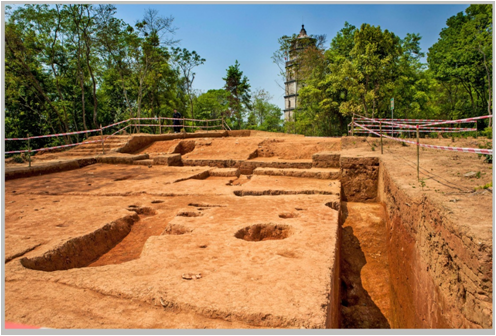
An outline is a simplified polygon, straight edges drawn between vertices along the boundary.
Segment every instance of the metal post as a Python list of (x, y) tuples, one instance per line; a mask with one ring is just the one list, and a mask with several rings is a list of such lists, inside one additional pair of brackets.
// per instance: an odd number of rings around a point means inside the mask
[(104, 147), (104, 142), (103, 131), (102, 126), (100, 123), (101, 138), (102, 148), (102, 152), (103, 156), (105, 154)]
[(417, 177), (419, 181), (419, 146), (420, 148), (419, 143), (419, 125), (416, 126), (417, 143)]
[(29, 167), (31, 167), (31, 152), (30, 141), (29, 134), (27, 134), (28, 144), (28, 157)]
[(383, 154), (383, 143), (382, 128), (382, 123), (381, 121), (379, 122), (380, 126), (380, 138), (381, 150), (381, 154)]
[(354, 136), (354, 113), (352, 117), (351, 130), (351, 135)]
[(391, 121), (392, 125), (391, 126), (392, 132), (391, 136), (394, 137), (394, 126), (393, 122), (394, 124), (393, 118), (394, 120), (393, 115), (394, 117), (393, 110), (395, 109), (391, 109)]

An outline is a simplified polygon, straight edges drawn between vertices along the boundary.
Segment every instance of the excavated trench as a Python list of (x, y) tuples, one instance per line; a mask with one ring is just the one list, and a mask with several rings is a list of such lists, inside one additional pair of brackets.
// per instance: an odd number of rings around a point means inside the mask
[(150, 207), (143, 207), (136, 205), (129, 205), (127, 210), (134, 213), (109, 223), (89, 234), (71, 239), (41, 256), (31, 258), (25, 257), (20, 260), (21, 264), (25, 267), (36, 270), (47, 271), (51, 271), (66, 270), (74, 268), (89, 267), (117, 264), (139, 258), (142, 249), (146, 241), (151, 235), (159, 235), (163, 228), (153, 228), (148, 221), (149, 217), (156, 215), (156, 211)]
[(420, 200), (414, 199), (394, 181), (385, 165), (376, 158), (341, 157), (341, 204), (340, 211), (341, 239), (340, 253), (341, 301), (341, 328), (492, 328), (492, 275), (492, 253), (459, 233), (456, 225), (443, 213), (441, 208), (425, 197)]
[[(411, 209), (409, 204), (414, 204), (394, 182), (386, 169), (377, 158), (347, 158), (340, 161), (341, 191), (341, 202), (328, 202), (327, 206), (339, 212), (339, 224), (341, 228), (340, 249), (340, 294), (339, 301), (340, 328), (418, 328), (491, 327), (491, 321), (484, 318), (484, 306), (473, 304), (470, 313), (464, 308), (469, 299), (468, 286), (481, 288), (482, 295), (492, 295), (490, 286), (481, 286), (476, 280), (468, 280), (460, 276), (460, 269), (468, 266), (458, 259), (449, 244), (460, 239), (430, 226), (444, 220), (435, 206), (426, 201), (416, 209)], [(150, 222), (156, 214), (154, 208), (129, 205), (127, 209), (132, 214), (108, 224), (88, 235), (71, 239), (54, 250), (39, 257), (21, 259), (22, 265), (30, 269), (46, 271), (65, 270), (80, 267), (93, 267), (120, 263), (139, 258), (143, 245), (151, 235), (183, 235), (192, 232), (191, 228), (171, 222), (153, 226)], [(251, 242), (286, 239), (294, 233), (290, 225), (268, 223), (248, 226), (235, 233), (235, 237)], [(199, 217), (209, 208), (226, 206), (201, 203), (189, 203), (191, 209), (178, 211), (175, 215), (183, 217)], [(297, 211), (278, 214), (282, 220), (299, 217)], [(418, 240), (428, 241), (419, 247)], [(160, 199), (151, 203), (162, 203)], [(410, 227), (418, 227), (414, 232)]]

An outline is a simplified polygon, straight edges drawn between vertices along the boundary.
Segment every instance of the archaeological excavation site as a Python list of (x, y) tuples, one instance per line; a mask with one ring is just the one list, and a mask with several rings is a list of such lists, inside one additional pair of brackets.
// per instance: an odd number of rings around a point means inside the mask
[[(493, 329), (492, 188), (479, 188), (492, 180), (492, 164), (485, 163), (477, 154), (421, 149), (419, 179), (417, 175), (417, 147), (385, 139), (382, 155), (377, 138), (353, 136), (338, 138), (324, 138), (244, 130), (169, 134), (126, 134), (113, 137), (105, 142), (103, 155), (101, 143), (88, 143), (60, 152), (41, 152), (34, 156), (30, 166), (5, 160), (5, 222), (4, 241), (5, 321), (31, 326), (61, 329), (193, 329), (216, 328), (226, 329), (418, 328)], [(476, 147), (482, 139), (456, 139), (457, 147)], [(450, 144), (452, 139), (422, 139), (425, 143)]]

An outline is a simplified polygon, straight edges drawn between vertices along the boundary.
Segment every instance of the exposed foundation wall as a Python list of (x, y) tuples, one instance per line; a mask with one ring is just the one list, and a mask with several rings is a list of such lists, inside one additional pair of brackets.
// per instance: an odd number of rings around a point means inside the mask
[(377, 195), (377, 188), (379, 169), (379, 158), (375, 157), (354, 157), (341, 155), (340, 159), (341, 173), (342, 201), (353, 202), (375, 202)]
[(492, 328), (492, 246), (479, 245), (458, 229), (442, 212), (440, 205), (433, 204), (428, 198), (413, 199), (395, 184), (385, 164), (381, 162), (379, 170), (378, 200), (385, 205), (388, 217), (387, 223), (388, 235), (388, 253), (391, 277), (393, 316), (393, 328)]
[(7, 169), (5, 173), (5, 180), (9, 180), (14, 179), (34, 176), (54, 173), (71, 170), (78, 169), (98, 162), (95, 158), (87, 158), (85, 159), (79, 159), (57, 163), (47, 164), (39, 166), (33, 166), (29, 168), (23, 167), (17, 168)]

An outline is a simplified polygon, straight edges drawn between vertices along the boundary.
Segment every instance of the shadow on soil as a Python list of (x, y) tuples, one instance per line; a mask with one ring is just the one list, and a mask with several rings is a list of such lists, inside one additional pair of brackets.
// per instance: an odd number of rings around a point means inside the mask
[[(342, 231), (341, 262), (341, 328), (366, 328), (370, 329), (375, 328), (391, 328), (389, 323), (381, 311), (371, 298), (367, 291), (363, 288), (361, 276), (361, 270), (366, 263), (365, 256), (361, 248), (359, 239), (354, 235), (353, 228), (349, 227), (344, 227)], [(348, 214), (346, 203), (342, 203), (342, 222), (344, 223)]]

